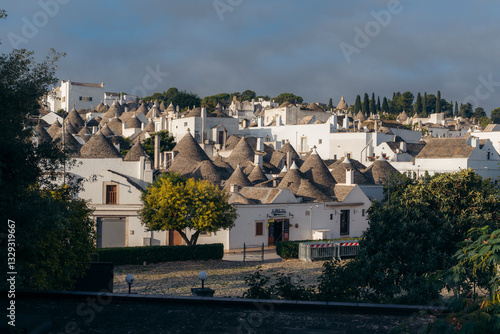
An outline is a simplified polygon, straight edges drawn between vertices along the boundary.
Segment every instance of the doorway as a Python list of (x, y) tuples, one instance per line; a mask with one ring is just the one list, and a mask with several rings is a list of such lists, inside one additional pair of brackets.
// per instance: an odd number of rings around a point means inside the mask
[(289, 241), (289, 219), (268, 219), (268, 227), (269, 231), (268, 238), (268, 245), (271, 246), (276, 245), (277, 242), (282, 241)]

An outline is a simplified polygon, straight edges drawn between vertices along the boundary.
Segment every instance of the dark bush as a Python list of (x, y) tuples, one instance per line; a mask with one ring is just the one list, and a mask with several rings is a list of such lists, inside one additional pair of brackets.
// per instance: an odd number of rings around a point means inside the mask
[(298, 258), (299, 252), (299, 244), (305, 241), (278, 241), (276, 245), (276, 252), (281, 258), (285, 259), (294, 258)]
[(200, 260), (222, 259), (224, 254), (223, 244), (213, 244), (190, 246), (153, 246), (131, 247), (109, 248), (98, 249), (99, 259), (100, 262), (111, 262), (115, 265), (139, 265), (145, 263), (153, 263), (175, 261)]

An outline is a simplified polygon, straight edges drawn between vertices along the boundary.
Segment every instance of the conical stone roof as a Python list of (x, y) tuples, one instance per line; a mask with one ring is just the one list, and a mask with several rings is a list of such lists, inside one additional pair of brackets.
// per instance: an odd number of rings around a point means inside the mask
[(128, 129), (141, 129), (142, 125), (142, 123), (135, 115), (131, 117), (126, 123)]
[(319, 156), (314, 147), (312, 153), (307, 158), (301, 166), (300, 170), (306, 178), (320, 186), (322, 191), (329, 195), (333, 190), (333, 186), (335, 185), (335, 181), (329, 170), (323, 161)]
[[(73, 136), (66, 128), (64, 131), (64, 146), (65, 150), (69, 152), (71, 156), (77, 155), (80, 150), (82, 146)], [(63, 145), (63, 133), (61, 130), (58, 135), (53, 139), (53, 141), (58, 147), (62, 149)]]
[(100, 130), (86, 143), (82, 147), (80, 151), (80, 158), (98, 158), (102, 159), (107, 158), (123, 158), (118, 151), (114, 146), (109, 139), (104, 136)]
[(342, 158), (342, 159), (333, 164), (331, 173), (338, 184), (346, 184), (346, 172), (347, 168), (353, 169), (354, 180), (354, 184), (370, 184), (369, 180), (365, 176), (356, 166), (357, 164), (354, 163), (354, 160), (350, 160), (346, 158)]
[(140, 107), (138, 109), (136, 114), (143, 113), (145, 116), (148, 112), (148, 109), (145, 103), (142, 103)]
[(234, 169), (238, 165), (242, 165), (249, 161), (252, 162), (254, 161), (255, 153), (252, 147), (247, 141), (245, 137), (242, 137), (227, 159), (226, 160)]
[(220, 184), (223, 179), (219, 172), (217, 168), (211, 160), (207, 160), (200, 162), (193, 172), (191, 173), (191, 177), (200, 180), (207, 180), (211, 182), (216, 184)]
[(249, 181), (250, 181), (255, 184), (266, 181), (268, 180), (265, 174), (259, 165), (256, 165), (248, 177)]
[(336, 109), (341, 110), (347, 110), (349, 109), (347, 104), (345, 100), (344, 101), (344, 96), (342, 96), (340, 102), (338, 104)]
[(107, 122), (107, 125), (112, 132), (116, 135), (122, 136), (122, 122), (119, 118), (115, 117), (114, 117)]
[(150, 158), (146, 151), (144, 149), (140, 142), (141, 141), (137, 141), (132, 147), (126, 155), (123, 160), (126, 161), (139, 161), (141, 156), (142, 157)]
[(241, 187), (247, 187), (252, 185), (251, 181), (248, 178), (243, 172), (239, 165), (238, 165), (231, 176), (225, 183), (224, 189), (229, 190), (230, 185), (237, 185)]
[(80, 128), (84, 126), (85, 122), (84, 121), (74, 107), (68, 114), (66, 118), (67, 121), (71, 123), (72, 126), (79, 130)]
[(174, 160), (174, 164), (177, 158), (180, 157), (190, 160), (192, 162), (200, 162), (205, 160), (209, 160), (209, 158), (203, 149), (199, 145), (193, 137), (189, 131), (183, 137), (176, 145), (173, 150), (178, 152), (178, 153)]
[(333, 199), (326, 195), (317, 187), (307, 179), (303, 179), (300, 183), (300, 185), (296, 193), (296, 197), (297, 196), (303, 197), (305, 201), (324, 202), (328, 202), (333, 200)]
[(38, 144), (52, 142), (52, 138), (50, 135), (40, 123), (38, 123), (34, 128), (34, 130), (36, 133), (38, 140)]
[(77, 134), (79, 130), (78, 128), (78, 130), (67, 120), (65, 120), (64, 123), (64, 127), (69, 133), (73, 134)]
[(88, 128), (85, 125), (78, 133), (79, 136), (86, 142), (90, 139), (92, 135)]
[(100, 130), (100, 131), (104, 136), (109, 137), (113, 136), (115, 135), (113, 131), (109, 128), (108, 124), (105, 124)]
[(302, 180), (302, 175), (296, 164), (295, 165), (295, 161), (287, 172), (286, 172), (278, 186), (278, 188), (284, 188), (288, 189), (292, 191), (292, 193), (297, 194), (298, 191)]
[(376, 184), (386, 184), (388, 180), (395, 175), (400, 173), (395, 168), (381, 156), (381, 157), (372, 163), (366, 170), (362, 171), (363, 173), (368, 179), (371, 183)]
[(47, 129), (47, 133), (53, 138), (55, 138), (61, 130), (62, 126), (60, 122), (57, 120)]

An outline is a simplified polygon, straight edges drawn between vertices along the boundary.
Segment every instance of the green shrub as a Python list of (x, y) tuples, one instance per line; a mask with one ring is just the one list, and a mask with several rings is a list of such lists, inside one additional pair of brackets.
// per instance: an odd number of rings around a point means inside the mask
[(217, 244), (213, 244), (190, 246), (151, 246), (131, 247), (109, 248), (98, 249), (99, 259), (100, 262), (111, 262), (115, 265), (139, 265), (145, 263), (153, 263), (175, 261), (200, 260), (222, 259), (224, 254), (224, 250), (222, 242)]

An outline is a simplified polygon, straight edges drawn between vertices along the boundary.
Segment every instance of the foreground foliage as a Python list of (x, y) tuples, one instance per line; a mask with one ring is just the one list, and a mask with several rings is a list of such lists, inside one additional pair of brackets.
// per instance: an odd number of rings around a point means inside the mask
[[(63, 170), (62, 166), (68, 160), (68, 156), (51, 143), (37, 145), (33, 139), (33, 133), (29, 121), (30, 114), (37, 114), (40, 107), (39, 101), (48, 91), (50, 85), (58, 82), (55, 77), (56, 61), (63, 55), (52, 51), (46, 59), (39, 63), (35, 60), (33, 52), (23, 49), (0, 55), (0, 142), (0, 215), (2, 223), (0, 227), (0, 243), (3, 253), (2, 262), (7, 269), (7, 246), (15, 246), (11, 250), (15, 255), (16, 286), (20, 288), (51, 289), (63, 289), (71, 287), (75, 279), (83, 274), (85, 266), (94, 250), (93, 222), (90, 218), (90, 210), (84, 201), (76, 199), (75, 194), (77, 188), (56, 186), (55, 179)], [(5, 17), (5, 12), (0, 11), (0, 18)]]

